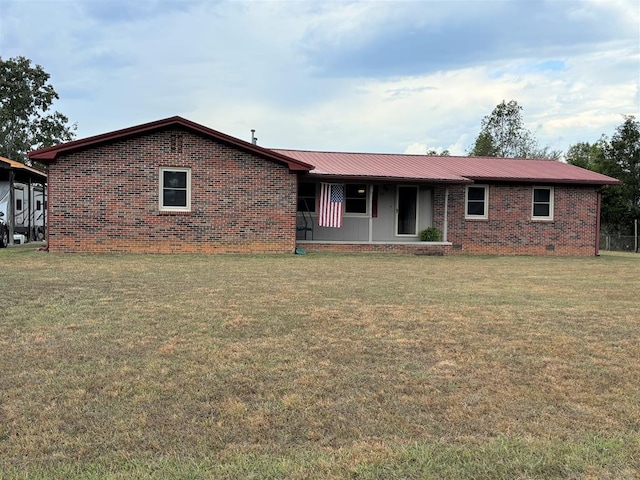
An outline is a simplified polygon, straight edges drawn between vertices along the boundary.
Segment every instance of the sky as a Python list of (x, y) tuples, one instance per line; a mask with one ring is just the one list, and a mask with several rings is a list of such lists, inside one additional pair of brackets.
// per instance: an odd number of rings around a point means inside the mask
[(640, 2), (633, 0), (303, 1), (113, 0), (0, 0), (0, 56), (5, 59), (23, 55), (44, 68), (60, 98), (53, 106), (77, 126), (78, 139), (177, 115), (249, 142), (253, 128), (260, 146), (306, 150), (405, 153), (448, 150), (455, 155), (467, 155), (480, 130), (481, 120), (503, 101), (515, 100), (521, 106), (525, 125), (535, 135), (541, 147), (564, 151), (577, 142), (595, 142), (603, 133), (610, 137), (628, 114), (640, 117)]

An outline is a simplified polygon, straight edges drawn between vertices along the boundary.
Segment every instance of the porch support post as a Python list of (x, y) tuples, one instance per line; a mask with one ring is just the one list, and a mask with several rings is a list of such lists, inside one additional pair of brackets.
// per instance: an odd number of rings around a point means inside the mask
[(9, 202), (7, 208), (7, 221), (9, 229), (9, 245), (14, 245), (14, 241), (13, 237), (15, 229), (15, 193), (14, 189), (15, 173), (13, 167), (9, 170)]
[(28, 218), (27, 242), (30, 242), (34, 240), (32, 233), (32, 216), (35, 221), (35, 216), (32, 211), (33, 207), (32, 206), (32, 188), (33, 190), (32, 182), (32, 178), (29, 174), (28, 183), (27, 208)]
[(42, 215), (43, 221), (43, 239), (47, 244), (47, 252), (48, 250), (48, 228), (47, 224), (48, 210), (48, 204), (47, 200), (48, 196), (48, 182), (44, 181), (46, 182), (42, 184), (43, 190), (43, 196), (42, 203), (43, 211)]
[(443, 222), (443, 241), (446, 242), (448, 241), (448, 201), (449, 191), (448, 187), (445, 187), (444, 211)]
[(368, 208), (369, 215), (368, 224), (368, 241), (371, 242), (373, 241), (373, 212), (372, 208), (373, 204), (373, 192), (374, 188), (373, 184), (369, 184)]

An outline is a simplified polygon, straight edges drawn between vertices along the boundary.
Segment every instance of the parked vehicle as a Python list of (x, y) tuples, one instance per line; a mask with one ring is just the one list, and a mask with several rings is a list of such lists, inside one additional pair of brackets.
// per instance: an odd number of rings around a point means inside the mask
[(5, 248), (8, 246), (9, 242), (9, 229), (3, 218), (5, 213), (1, 212), (0, 213), (0, 248)]
[[(45, 208), (45, 204), (46, 200), (43, 186), (39, 184), (34, 184), (30, 185), (18, 182), (13, 182), (13, 224), (14, 234), (22, 234), (30, 240), (43, 240), (45, 236), (46, 221)], [(0, 181), (0, 213), (3, 214), (3, 220), (7, 229), (9, 224), (11, 190), (9, 182)]]

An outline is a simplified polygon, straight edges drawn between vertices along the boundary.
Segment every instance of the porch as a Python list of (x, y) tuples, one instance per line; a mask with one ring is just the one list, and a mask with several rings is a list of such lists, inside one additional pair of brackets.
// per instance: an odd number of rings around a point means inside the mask
[[(303, 249), (311, 251), (344, 251), (417, 253), (432, 254), (447, 254), (452, 245), (447, 238), (447, 219), (448, 187), (444, 185), (409, 183), (382, 183), (376, 182), (344, 183), (344, 196), (341, 207), (342, 216), (339, 227), (319, 226), (320, 196), (321, 182), (303, 180), (298, 183), (297, 233), (296, 241)], [(420, 233), (427, 228), (436, 229), (439, 237), (430, 242), (421, 241)]]
[(296, 247), (308, 252), (317, 253), (323, 252), (338, 253), (389, 253), (440, 256), (450, 255), (452, 246), (451, 242), (355, 242), (333, 241), (308, 241), (300, 240), (296, 242)]

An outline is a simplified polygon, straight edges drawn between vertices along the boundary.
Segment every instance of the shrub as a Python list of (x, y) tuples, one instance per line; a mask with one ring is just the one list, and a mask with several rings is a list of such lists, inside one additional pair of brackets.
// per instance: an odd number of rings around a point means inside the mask
[(419, 236), (421, 241), (425, 241), (434, 242), (440, 241), (441, 233), (439, 229), (435, 227), (429, 227), (419, 232)]

